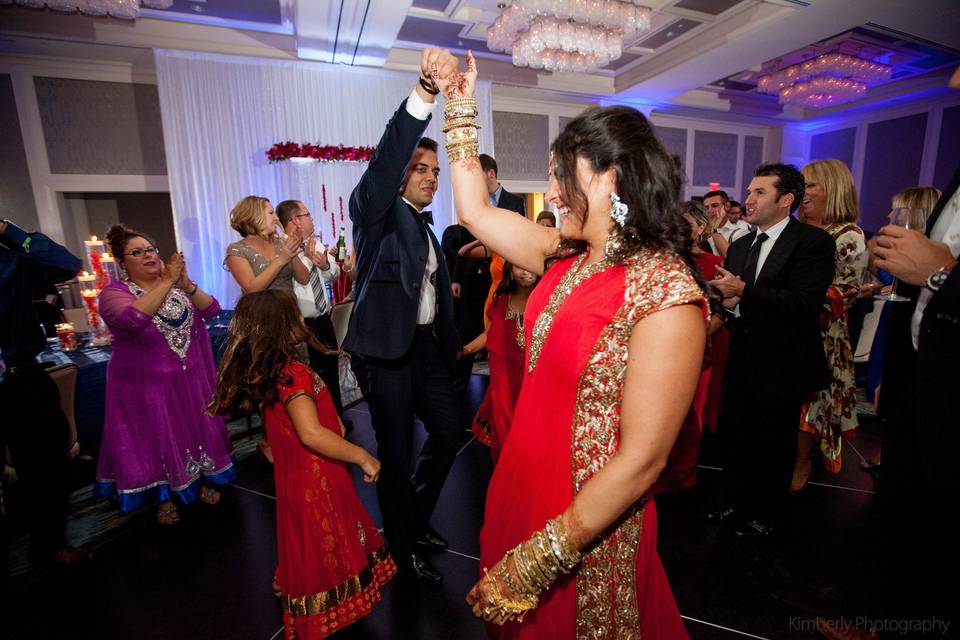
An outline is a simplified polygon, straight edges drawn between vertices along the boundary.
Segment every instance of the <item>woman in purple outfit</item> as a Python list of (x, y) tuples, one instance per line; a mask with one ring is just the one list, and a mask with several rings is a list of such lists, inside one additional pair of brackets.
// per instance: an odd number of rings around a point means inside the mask
[(206, 407), (213, 394), (216, 376), (211, 344), (203, 321), (220, 313), (219, 303), (189, 278), (181, 253), (174, 253), (165, 265), (150, 237), (118, 224), (106, 234), (112, 252), (122, 269), (123, 279), (109, 283), (99, 294), (100, 313), (113, 334), (113, 352), (107, 369), (105, 426), (97, 471), (97, 494), (118, 496), (120, 511), (130, 511), (159, 502), (157, 517), (159, 523), (170, 526), (179, 520), (173, 498), (185, 504), (198, 498), (208, 504), (216, 504), (221, 496), (211, 485), (225, 485), (235, 477), (230, 441), (222, 418), (207, 416)]

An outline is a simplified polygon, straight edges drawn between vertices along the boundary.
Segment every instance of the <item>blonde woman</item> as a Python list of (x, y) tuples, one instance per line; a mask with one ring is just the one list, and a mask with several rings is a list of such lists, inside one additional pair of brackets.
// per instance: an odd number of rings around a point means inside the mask
[(237, 282), (244, 294), (269, 289), (281, 289), (293, 292), (293, 279), (304, 285), (309, 284), (309, 272), (301, 260), (292, 260), (300, 252), (302, 239), (293, 235), (282, 241), (277, 232), (278, 220), (271, 203), (267, 198), (256, 196), (246, 196), (235, 205), (230, 214), (230, 226), (244, 237), (228, 246), (224, 264)]
[(836, 245), (834, 278), (821, 311), (821, 323), (826, 357), (831, 373), (828, 387), (817, 392), (801, 409), (798, 450), (791, 487), (794, 492), (802, 490), (808, 481), (812, 467), (811, 456), (814, 443), (818, 442), (824, 466), (830, 473), (838, 473), (841, 465), (841, 438), (851, 436), (858, 426), (856, 411), (856, 389), (852, 346), (850, 342), (847, 313), (856, 298), (867, 261), (866, 245), (862, 229), (856, 224), (859, 214), (856, 191), (850, 171), (840, 160), (830, 159), (811, 162), (803, 168), (806, 191), (797, 215), (799, 220), (827, 231), (834, 238)]
[[(309, 284), (309, 271), (300, 259), (294, 259), (302, 250), (302, 239), (295, 234), (282, 240), (277, 233), (279, 221), (268, 198), (250, 195), (241, 199), (230, 212), (230, 226), (242, 236), (241, 240), (228, 245), (224, 265), (230, 272), (240, 287), (244, 295), (269, 289), (287, 290), (293, 296), (293, 279), (304, 285)], [(273, 464), (272, 450), (265, 438), (259, 441), (258, 450), (263, 458)]]
[[(886, 303), (881, 313), (876, 332), (871, 345), (866, 377), (866, 396), (876, 409), (879, 405), (880, 388), (884, 357), (887, 341), (890, 310), (890, 303)], [(898, 208), (923, 209), (928, 215), (932, 212), (942, 195), (940, 190), (930, 186), (907, 188), (892, 197), (891, 213)], [(867, 295), (871, 296), (879, 292), (880, 288), (891, 283), (892, 276), (870, 264), (870, 270), (874, 272), (882, 284), (862, 287), (861, 296)], [(880, 467), (880, 452), (876, 456), (863, 462), (860, 468), (871, 473), (876, 473)]]

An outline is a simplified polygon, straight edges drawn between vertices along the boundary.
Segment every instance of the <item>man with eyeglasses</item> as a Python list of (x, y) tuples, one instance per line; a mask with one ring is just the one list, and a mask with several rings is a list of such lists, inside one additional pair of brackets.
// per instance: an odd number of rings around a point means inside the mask
[[(322, 343), (335, 350), (338, 346), (336, 336), (331, 317), (333, 303), (328, 294), (327, 287), (339, 278), (341, 271), (336, 262), (330, 259), (324, 247), (320, 245), (318, 251), (315, 236), (315, 228), (310, 212), (300, 200), (285, 200), (277, 205), (275, 211), (286, 236), (291, 236), (296, 233), (306, 239), (304, 250), (298, 257), (309, 270), (310, 279), (307, 284), (293, 283), (294, 293), (306, 325)], [(328, 388), (338, 413), (342, 417), (343, 408), (339, 380), (339, 356), (332, 354), (323, 354), (308, 346), (308, 350), (311, 368), (318, 374)]]

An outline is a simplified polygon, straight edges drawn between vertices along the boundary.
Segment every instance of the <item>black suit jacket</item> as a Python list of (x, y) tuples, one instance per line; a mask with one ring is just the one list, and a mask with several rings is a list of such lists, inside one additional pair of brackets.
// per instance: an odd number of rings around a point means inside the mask
[(524, 199), (503, 189), (500, 196), (497, 207), (513, 211), (514, 211), (525, 217), (525, 206)]
[(369, 357), (394, 360), (405, 355), (413, 343), (421, 286), (428, 256), (428, 242), (432, 244), (438, 263), (436, 275), (437, 309), (434, 321), (435, 331), (448, 366), (453, 370), (460, 342), (454, 325), (452, 298), (449, 275), (441, 246), (431, 229), (398, 194), (410, 159), (429, 121), (415, 118), (407, 113), (405, 100), (389, 121), (375, 153), (349, 200), (349, 212), (353, 227), (357, 277), (354, 286), (355, 303), (344, 344), (347, 351)]
[[(746, 284), (739, 306), (739, 317), (731, 319), (731, 342), (724, 382), (727, 388), (767, 397), (794, 397), (808, 394), (827, 385), (829, 375), (821, 336), (820, 311), (834, 274), (835, 242), (828, 232), (790, 219), (766, 259), (755, 282)], [(725, 269), (739, 276), (744, 272), (749, 249), (757, 235), (755, 231), (730, 244), (725, 263)]]

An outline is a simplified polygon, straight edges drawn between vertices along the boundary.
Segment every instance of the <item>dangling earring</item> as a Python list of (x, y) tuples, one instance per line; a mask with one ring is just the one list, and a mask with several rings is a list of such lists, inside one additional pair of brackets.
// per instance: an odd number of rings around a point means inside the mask
[(622, 202), (619, 196), (615, 191), (610, 194), (611, 206), (610, 216), (620, 228), (624, 227), (629, 211), (629, 206)]
[[(629, 212), (629, 207), (621, 201), (619, 196), (615, 191), (610, 194), (611, 206), (610, 217), (620, 229), (623, 229)], [(622, 247), (622, 237), (615, 229), (608, 237), (605, 244), (604, 252), (606, 257), (609, 258), (619, 252)]]
[(605, 257), (610, 258), (620, 251), (622, 247), (622, 238), (619, 233), (614, 232), (609, 235), (605, 243), (604, 251)]
[(120, 268), (120, 275), (122, 280), (126, 280), (128, 279), (128, 275), (127, 271), (125, 267), (121, 265)]

